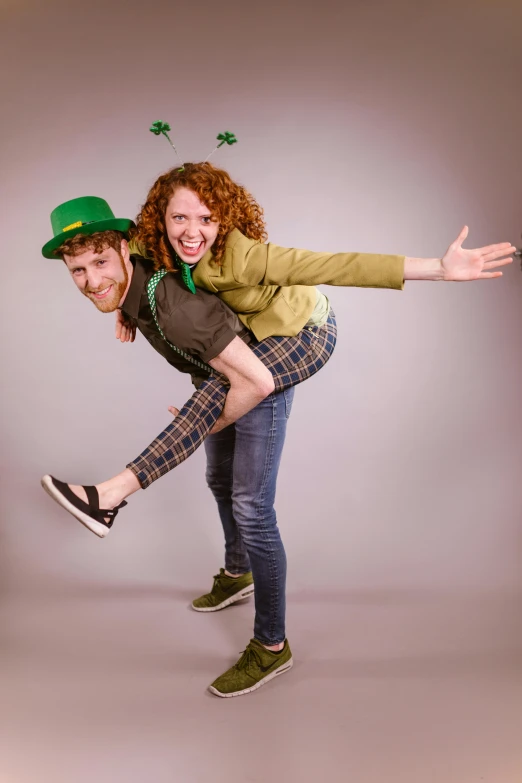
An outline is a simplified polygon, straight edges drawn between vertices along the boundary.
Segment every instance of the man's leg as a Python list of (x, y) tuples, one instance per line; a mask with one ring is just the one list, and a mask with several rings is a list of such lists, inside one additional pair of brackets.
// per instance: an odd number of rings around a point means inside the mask
[(207, 482), (216, 502), (224, 533), (225, 541), (225, 570), (232, 575), (243, 574), (251, 570), (248, 554), (233, 514), (232, 499), (235, 440), (236, 441), (235, 423), (213, 435), (209, 435), (204, 443), (207, 460), (206, 476)]
[(220, 573), (215, 575), (212, 590), (208, 593), (197, 598), (192, 602), (192, 606), (196, 611), (207, 612), (217, 611), (250, 596), (254, 593), (254, 587), (249, 558), (238, 527), (233, 516), (232, 499), (233, 472), (235, 439), (235, 425), (233, 424), (219, 432), (209, 436), (205, 441), (207, 460), (206, 479), (217, 505), (224, 532), (225, 544), (225, 568), (220, 568)]
[(249, 556), (255, 585), (255, 613), (254, 638), (238, 663), (215, 681), (209, 688), (219, 696), (239, 695), (254, 690), (270, 679), (288, 669), (292, 665), (291, 653), (285, 638), (285, 621), (286, 555), (279, 531), (274, 506), (277, 478), (294, 392), (294, 388), (272, 394), (235, 423), (235, 444), (233, 469), (232, 509), (234, 518)]
[(235, 423), (235, 449), (233, 471), (233, 515), (249, 555), (256, 587), (255, 592), (256, 616), (254, 630), (254, 637), (265, 646), (275, 646), (285, 641), (285, 612), (286, 556), (278, 527), (274, 505), (277, 479), (294, 392), (292, 388), (285, 391), (272, 394)]

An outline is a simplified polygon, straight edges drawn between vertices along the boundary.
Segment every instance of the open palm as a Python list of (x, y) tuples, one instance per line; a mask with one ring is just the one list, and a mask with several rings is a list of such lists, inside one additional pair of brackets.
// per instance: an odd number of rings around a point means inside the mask
[(458, 237), (449, 247), (442, 259), (442, 265), (444, 273), (444, 280), (453, 281), (466, 281), (493, 278), (502, 276), (502, 271), (495, 271), (498, 267), (506, 265), (512, 262), (512, 257), (507, 257), (517, 249), (508, 242), (495, 244), (476, 249), (463, 249), (462, 244), (468, 236), (468, 227), (464, 226)]

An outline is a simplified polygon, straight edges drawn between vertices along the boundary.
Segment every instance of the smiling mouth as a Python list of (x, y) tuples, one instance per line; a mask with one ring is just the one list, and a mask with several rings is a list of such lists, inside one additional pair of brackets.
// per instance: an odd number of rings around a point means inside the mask
[(198, 254), (200, 250), (204, 243), (204, 241), (192, 242), (188, 242), (181, 240), (179, 240), (182, 249), (184, 253), (189, 256), (194, 256)]
[(101, 291), (97, 292), (91, 292), (91, 295), (95, 297), (97, 299), (102, 299), (106, 297), (110, 292), (112, 288), (112, 283), (111, 285)]

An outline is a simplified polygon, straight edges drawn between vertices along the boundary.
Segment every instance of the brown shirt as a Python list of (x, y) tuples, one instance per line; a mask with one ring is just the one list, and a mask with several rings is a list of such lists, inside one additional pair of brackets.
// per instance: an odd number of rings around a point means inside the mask
[[(158, 321), (167, 339), (183, 351), (207, 363), (221, 353), (237, 335), (246, 342), (250, 342), (249, 332), (241, 323), (236, 315), (216, 296), (200, 289), (194, 294), (186, 289), (178, 273), (169, 273), (159, 281), (155, 291)], [(130, 286), (121, 310), (135, 322), (137, 327), (151, 345), (173, 366), (180, 371), (191, 374), (193, 382), (197, 386), (208, 376), (206, 372), (188, 361), (171, 349), (158, 332), (149, 304), (146, 287), (148, 281), (154, 272), (151, 262), (141, 256), (132, 254), (131, 259), (134, 269)]]

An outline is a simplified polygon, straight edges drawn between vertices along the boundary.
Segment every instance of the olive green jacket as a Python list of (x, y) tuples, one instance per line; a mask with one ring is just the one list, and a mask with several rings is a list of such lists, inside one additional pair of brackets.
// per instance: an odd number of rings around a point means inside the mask
[[(211, 251), (207, 252), (191, 271), (195, 285), (218, 295), (236, 313), (243, 324), (260, 340), (273, 335), (296, 336), (307, 323), (315, 307), (317, 296), (315, 286), (321, 284), (329, 285), (402, 289), (404, 285), (404, 256), (355, 253), (328, 253), (280, 247), (271, 243), (265, 244), (247, 238), (237, 229), (233, 229), (227, 237), (225, 252), (219, 264), (215, 262)], [(143, 252), (134, 240), (131, 244), (131, 252)]]
[(294, 336), (305, 326), (316, 304), (315, 285), (324, 284), (330, 285), (402, 289), (404, 285), (404, 256), (351, 253), (328, 253), (280, 247), (271, 243), (264, 244), (248, 239), (235, 228), (228, 236), (224, 255), (219, 265), (215, 262), (211, 251), (207, 252), (194, 268), (192, 274), (195, 285), (217, 294), (238, 316), (259, 341), (271, 335)]

